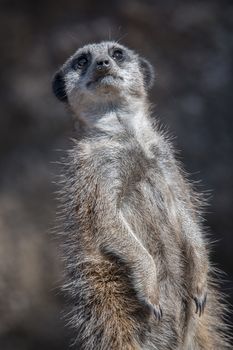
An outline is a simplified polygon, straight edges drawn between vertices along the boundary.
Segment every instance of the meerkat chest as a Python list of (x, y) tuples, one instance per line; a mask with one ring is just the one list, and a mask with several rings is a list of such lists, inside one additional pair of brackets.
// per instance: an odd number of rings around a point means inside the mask
[[(173, 223), (177, 221), (176, 201), (175, 180), (172, 170), (174, 166), (169, 160), (164, 152), (151, 143), (151, 146), (146, 150), (140, 146), (137, 150), (136, 147), (129, 157), (129, 161), (125, 163), (127, 176), (123, 185), (124, 194), (123, 205), (129, 216), (138, 222), (141, 221), (145, 227), (145, 225), (157, 225), (158, 221), (165, 222), (171, 222)], [(132, 214), (133, 212), (138, 214), (137, 216)], [(148, 154), (148, 149), (150, 153)]]

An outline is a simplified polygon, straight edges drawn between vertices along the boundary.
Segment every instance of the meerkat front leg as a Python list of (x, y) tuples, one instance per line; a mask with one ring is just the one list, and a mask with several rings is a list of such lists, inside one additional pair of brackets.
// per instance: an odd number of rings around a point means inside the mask
[(162, 317), (162, 310), (159, 301), (159, 295), (156, 269), (154, 261), (152, 257), (142, 245), (133, 233), (128, 230), (127, 226), (125, 226), (125, 222), (120, 220), (118, 223), (121, 236), (123, 233), (122, 239), (115, 237), (110, 240), (102, 236), (102, 242), (100, 246), (100, 250), (103, 256), (114, 258), (117, 264), (119, 262), (124, 264), (127, 268), (132, 285), (140, 302), (145, 306), (145, 310), (159, 321)]
[(188, 244), (187, 251), (187, 258), (189, 262), (189, 268), (188, 268), (190, 276), (190, 288), (191, 296), (195, 302), (196, 308), (195, 312), (200, 316), (203, 314), (206, 305), (207, 299), (207, 283), (208, 263), (206, 257), (206, 252), (204, 253), (205, 249), (201, 246), (197, 245), (197, 246)]
[[(123, 230), (125, 229), (128, 233), (136, 246), (136, 249), (133, 251), (136, 253), (134, 259), (138, 260), (138, 268), (135, 264), (134, 275), (134, 281), (137, 292), (140, 299), (148, 307), (151, 312), (155, 315), (156, 319), (161, 320), (162, 316), (162, 311), (161, 307), (159, 303), (159, 293), (158, 288), (157, 275), (155, 263), (152, 257), (142, 244), (135, 233), (133, 231), (124, 216), (121, 210), (119, 214), (120, 219), (123, 226)], [(140, 283), (141, 283), (140, 278), (137, 277), (137, 273), (140, 276), (144, 276), (142, 280), (146, 280), (144, 283), (146, 287), (146, 295), (142, 289)], [(134, 257), (131, 257), (132, 262)]]
[(207, 299), (207, 287), (208, 265), (208, 255), (204, 243), (200, 229), (196, 223), (187, 215), (184, 220), (185, 224), (184, 223), (186, 234), (184, 247), (186, 258), (188, 279), (190, 284), (189, 288), (190, 290), (190, 297), (194, 300), (196, 308), (195, 312), (200, 316), (203, 314), (206, 305)]
[[(109, 221), (108, 229), (106, 226), (106, 231), (101, 232), (100, 252), (105, 256), (110, 256), (123, 263), (128, 267), (133, 287), (140, 302), (146, 307), (147, 311), (159, 321), (162, 319), (162, 310), (159, 301), (159, 296), (157, 280), (157, 275), (155, 263), (152, 257), (144, 247), (136, 235), (132, 230), (125, 219), (122, 212), (112, 207), (111, 209), (111, 218)], [(112, 217), (113, 212), (115, 211), (114, 217)]]

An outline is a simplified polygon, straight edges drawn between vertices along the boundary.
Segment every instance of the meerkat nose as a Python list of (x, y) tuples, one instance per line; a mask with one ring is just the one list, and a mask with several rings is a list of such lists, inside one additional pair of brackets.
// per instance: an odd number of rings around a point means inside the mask
[(106, 70), (110, 68), (110, 63), (109, 59), (100, 59), (96, 61), (96, 69), (100, 71), (102, 70)]

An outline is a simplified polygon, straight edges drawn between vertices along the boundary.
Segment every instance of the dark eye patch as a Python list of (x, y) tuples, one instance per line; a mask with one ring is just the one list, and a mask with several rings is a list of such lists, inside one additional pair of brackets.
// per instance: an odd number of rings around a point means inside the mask
[(52, 88), (55, 95), (59, 100), (63, 102), (67, 102), (66, 86), (65, 83), (64, 77), (62, 72), (57, 72), (54, 77), (52, 83)]
[(81, 54), (77, 57), (73, 59), (72, 64), (71, 64), (73, 69), (76, 70), (82, 70), (88, 66), (90, 62), (91, 57), (89, 56), (91, 55), (87, 54), (83, 53), (84, 54)]
[(110, 54), (113, 59), (117, 62), (121, 62), (125, 60), (126, 56), (124, 50), (120, 48), (112, 48)]

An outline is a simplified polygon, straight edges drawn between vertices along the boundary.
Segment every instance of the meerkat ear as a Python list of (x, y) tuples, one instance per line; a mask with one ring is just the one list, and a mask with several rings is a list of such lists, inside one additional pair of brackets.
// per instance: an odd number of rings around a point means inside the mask
[(67, 96), (65, 86), (65, 82), (64, 77), (61, 71), (59, 71), (54, 75), (52, 83), (52, 88), (53, 92), (58, 99), (63, 102), (66, 102), (67, 100)]
[(140, 57), (139, 59), (139, 63), (143, 73), (144, 79), (145, 87), (147, 90), (151, 88), (153, 86), (155, 75), (153, 66), (149, 63), (149, 61), (145, 59)]

